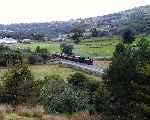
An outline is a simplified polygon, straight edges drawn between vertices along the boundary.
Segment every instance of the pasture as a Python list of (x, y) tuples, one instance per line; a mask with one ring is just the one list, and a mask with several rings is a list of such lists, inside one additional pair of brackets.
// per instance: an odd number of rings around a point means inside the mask
[[(82, 40), (81, 43), (77, 44), (75, 44), (71, 43), (74, 45), (74, 48), (73, 52), (78, 55), (88, 57), (111, 57), (112, 55), (116, 45), (119, 41), (120, 40), (116, 37), (111, 37), (113, 38), (95, 38)], [(16, 48), (28, 48), (32, 50), (33, 51), (35, 50), (37, 46), (40, 46), (42, 48), (47, 48), (49, 52), (53, 53), (54, 52), (60, 52), (60, 43), (52, 42), (36, 42), (29, 44), (19, 43), (15, 45), (10, 45), (11, 47)]]
[[(64, 79), (66, 79), (71, 75), (76, 72), (82, 72), (84, 73), (89, 77), (93, 78), (95, 80), (101, 80), (101, 77), (97, 76), (93, 74), (88, 74), (88, 72), (72, 68), (71, 67), (57, 64), (51, 64), (47, 65), (35, 65), (29, 66), (29, 68), (31, 71), (33, 75), (35, 80), (43, 80), (45, 76), (54, 75), (56, 74), (61, 76)], [(0, 79), (7, 70), (6, 68), (0, 68)]]

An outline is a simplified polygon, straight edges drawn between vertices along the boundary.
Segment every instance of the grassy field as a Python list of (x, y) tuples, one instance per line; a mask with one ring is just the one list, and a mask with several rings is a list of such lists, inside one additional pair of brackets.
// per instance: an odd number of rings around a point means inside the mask
[[(115, 48), (116, 45), (119, 41), (117, 37), (113, 37), (111, 38), (94, 38), (90, 39), (82, 40), (80, 44), (74, 44), (74, 48), (73, 52), (79, 55), (87, 57), (111, 57)], [(32, 50), (33, 52), (37, 46), (40, 46), (42, 48), (47, 48), (51, 53), (54, 52), (60, 52), (60, 43), (52, 42), (34, 42), (36, 43), (26, 44), (20, 43), (12, 46), (10, 47), (24, 48), (28, 48)]]
[(101, 39), (103, 38), (95, 38), (94, 40), (94, 37), (91, 41), (91, 39), (81, 42), (79, 45), (75, 45), (74, 53), (78, 54), (82, 56), (99, 57), (111, 57), (114, 51), (116, 44), (120, 41), (116, 38), (110, 38), (112, 39), (105, 38)]
[[(51, 64), (53, 65), (39, 65), (29, 66), (29, 68), (32, 72), (35, 80), (43, 80), (45, 76), (53, 75), (56, 74), (60, 75), (63, 79), (65, 79), (71, 75), (76, 72), (82, 72), (86, 74), (87, 76), (92, 78), (96, 80), (101, 80), (101, 77), (97, 76), (93, 74), (90, 74), (90, 75), (86, 72), (79, 70), (75, 69), (62, 65), (55, 64), (57, 65)], [(8, 70), (5, 68), (0, 68), (0, 77), (4, 75), (3, 74)]]

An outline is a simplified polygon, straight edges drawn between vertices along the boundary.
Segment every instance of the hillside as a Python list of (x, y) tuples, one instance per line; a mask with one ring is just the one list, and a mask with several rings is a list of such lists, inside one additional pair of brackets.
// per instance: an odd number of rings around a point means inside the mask
[(3, 33), (36, 33), (43, 34), (51, 38), (55, 38), (56, 37), (60, 34), (66, 34), (70, 32), (73, 28), (79, 27), (86, 30), (93, 28), (98, 28), (101, 30), (107, 31), (112, 34), (117, 34), (120, 29), (126, 25), (130, 25), (134, 27), (138, 33), (148, 33), (150, 32), (150, 28), (146, 26), (150, 24), (150, 6), (141, 6), (143, 7), (139, 7), (124, 11), (118, 13), (110, 14), (109, 15), (93, 17), (84, 19), (80, 19), (65, 21), (56, 21), (44, 23), (27, 23), (29, 24), (24, 23), (16, 24), (4, 25), (0, 25), (0, 31), (1, 35)]

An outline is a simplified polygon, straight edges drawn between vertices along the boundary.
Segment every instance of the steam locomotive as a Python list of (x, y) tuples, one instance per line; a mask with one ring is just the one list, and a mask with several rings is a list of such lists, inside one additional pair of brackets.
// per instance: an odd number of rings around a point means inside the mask
[(61, 59), (68, 60), (81, 63), (91, 65), (93, 65), (93, 62), (94, 60), (88, 57), (88, 58), (83, 57), (74, 55), (75, 54), (70, 55), (62, 53), (53, 53), (51, 56), (52, 59)]

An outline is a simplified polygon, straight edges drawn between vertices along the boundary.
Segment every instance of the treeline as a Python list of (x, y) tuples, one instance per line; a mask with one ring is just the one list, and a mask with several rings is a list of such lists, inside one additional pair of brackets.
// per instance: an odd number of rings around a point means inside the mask
[(40, 48), (40, 46), (36, 46), (38, 47), (34, 50), (36, 51), (32, 51), (29, 49), (13, 49), (9, 47), (4, 45), (0, 45), (0, 67), (7, 67), (12, 66), (16, 64), (23, 64), (21, 63), (30, 64), (46, 64), (48, 60), (49, 54), (47, 48)]
[[(64, 22), (62, 21), (58, 21), (46, 23), (40, 23), (20, 24), (16, 24), (4, 25), (0, 25), (0, 29), (3, 35), (5, 32), (10, 35), (6, 35), (4, 36), (12, 36), (10, 37), (21, 39), (26, 38), (31, 39), (36, 40), (33, 35), (31, 36), (28, 34), (37, 34), (48, 37), (49, 38), (56, 38), (60, 36), (58, 35), (70, 34), (74, 28), (79, 28), (82, 30), (88, 31), (85, 33), (88, 34), (90, 29), (92, 33), (92, 36), (102, 36), (115, 35), (119, 35), (120, 33), (120, 29), (121, 29), (128, 26), (132, 27), (135, 30), (136, 34), (149, 34), (150, 32), (149, 26), (150, 22), (150, 17), (149, 13), (150, 9), (150, 6), (143, 6), (141, 7), (140, 7), (125, 11), (113, 14), (111, 14), (103, 16), (94, 17), (83, 19), (72, 20)], [(13, 35), (10, 34), (15, 34)]]
[(44, 41), (48, 39), (49, 39), (47, 35), (42, 33), (32, 32), (6, 32), (0, 31), (0, 37), (3, 38), (8, 37), (6, 38), (11, 38), (19, 40), (28, 39), (34, 40), (37, 41)]

